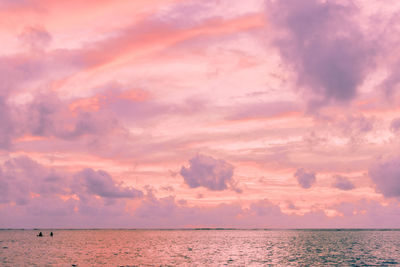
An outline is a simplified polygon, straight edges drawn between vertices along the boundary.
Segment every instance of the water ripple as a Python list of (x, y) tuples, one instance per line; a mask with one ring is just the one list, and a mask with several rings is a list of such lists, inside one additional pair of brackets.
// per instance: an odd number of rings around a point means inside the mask
[(152, 230), (62, 230), (54, 231), (55, 235), (51, 237), (44, 231), (44, 237), (36, 238), (36, 231), (8, 230), (0, 232), (0, 242), (2, 246), (0, 253), (0, 266), (89, 266), (96, 265), (121, 266), (278, 266), (391, 266), (400, 264), (400, 231), (347, 231), (295, 230), (279, 231), (245, 230), (176, 230), (172, 231)]

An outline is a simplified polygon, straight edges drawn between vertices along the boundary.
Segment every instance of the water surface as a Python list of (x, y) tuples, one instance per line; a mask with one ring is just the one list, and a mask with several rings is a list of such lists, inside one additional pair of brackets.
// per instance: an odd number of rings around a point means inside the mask
[(400, 231), (390, 230), (386, 231), (372, 230), (366, 231), (348, 230), (344, 231), (302, 230), (53, 230), (54, 237), (49, 236), (50, 230), (42, 230), (44, 237), (35, 237), (39, 231), (29, 230), (0, 230), (0, 266), (92, 266), (96, 265), (117, 266), (295, 266), (303, 265), (320, 266), (338, 265), (343, 266), (381, 266), (400, 265)]

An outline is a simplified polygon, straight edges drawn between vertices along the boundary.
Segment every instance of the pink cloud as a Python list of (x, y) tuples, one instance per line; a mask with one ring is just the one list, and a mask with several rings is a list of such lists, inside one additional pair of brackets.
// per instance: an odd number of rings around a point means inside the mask
[[(208, 227), (398, 227), (398, 128), (398, 68), (399, 56), (397, 31), (398, 7), (380, 8), (365, 1), (255, 1), (121, 1), (33, 1), (1, 1), (0, 6), (1, 22), (0, 39), (3, 49), (0, 58), (0, 167), (0, 214), (2, 227), (184, 227), (198, 225)], [(66, 10), (74, 10), (74, 20)], [(385, 160), (376, 161), (381, 154)]]
[[(144, 228), (171, 228), (194, 227), (223, 227), (246, 228), (333, 228), (343, 228), (356, 227), (363, 228), (386, 227), (398, 227), (399, 216), (396, 211), (399, 207), (394, 203), (384, 206), (377, 202), (362, 200), (355, 203), (343, 202), (331, 207), (338, 215), (333, 217), (327, 216), (323, 210), (315, 210), (302, 215), (289, 215), (282, 212), (279, 207), (264, 199), (252, 203), (248, 209), (236, 203), (228, 204), (222, 203), (213, 207), (190, 206), (181, 201), (177, 201), (174, 197), (156, 198), (147, 195), (132, 212), (127, 212), (121, 202), (102, 204), (100, 200), (93, 198), (79, 203), (72, 199), (64, 202), (59, 199), (45, 198), (34, 198), (29, 206), (3, 206), (0, 210), (0, 214), (10, 213), (0, 224), (1, 228), (13, 225), (20, 227), (45, 227), (50, 225), (48, 221), (51, 217), (52, 224), (58, 227), (73, 228), (80, 228), (82, 221), (87, 227)], [(76, 212), (75, 207), (79, 207), (79, 212)]]

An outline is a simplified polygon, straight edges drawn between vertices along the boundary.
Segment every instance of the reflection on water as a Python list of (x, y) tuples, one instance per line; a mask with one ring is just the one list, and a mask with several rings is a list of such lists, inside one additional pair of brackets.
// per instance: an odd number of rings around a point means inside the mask
[(221, 266), (225, 265), (234, 266), (296, 266), (300, 265), (325, 266), (330, 265), (353, 266), (374, 265), (383, 266), (400, 264), (400, 231), (337, 231), (303, 230), (266, 231), (262, 230), (111, 230), (54, 230), (54, 237), (49, 236), (50, 231), (42, 230), (44, 237), (35, 237), (39, 231), (3, 230), (0, 234), (0, 266), (85, 266), (96, 265), (119, 266), (175, 266), (179, 265), (188, 266)]

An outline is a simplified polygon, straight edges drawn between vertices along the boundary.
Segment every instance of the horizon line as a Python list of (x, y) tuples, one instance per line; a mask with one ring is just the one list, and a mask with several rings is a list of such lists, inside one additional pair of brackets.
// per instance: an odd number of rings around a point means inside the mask
[(149, 231), (153, 230), (168, 231), (191, 230), (197, 230), (201, 231), (210, 230), (236, 230), (271, 231), (313, 231), (311, 230), (318, 231), (400, 231), (400, 228), (247, 228), (213, 227), (205, 227), (183, 228), (100, 228), (102, 227), (94, 228), (49, 228), (0, 228), (0, 231), (9, 230), (28, 230), (26, 231), (33, 230), (144, 230)]

